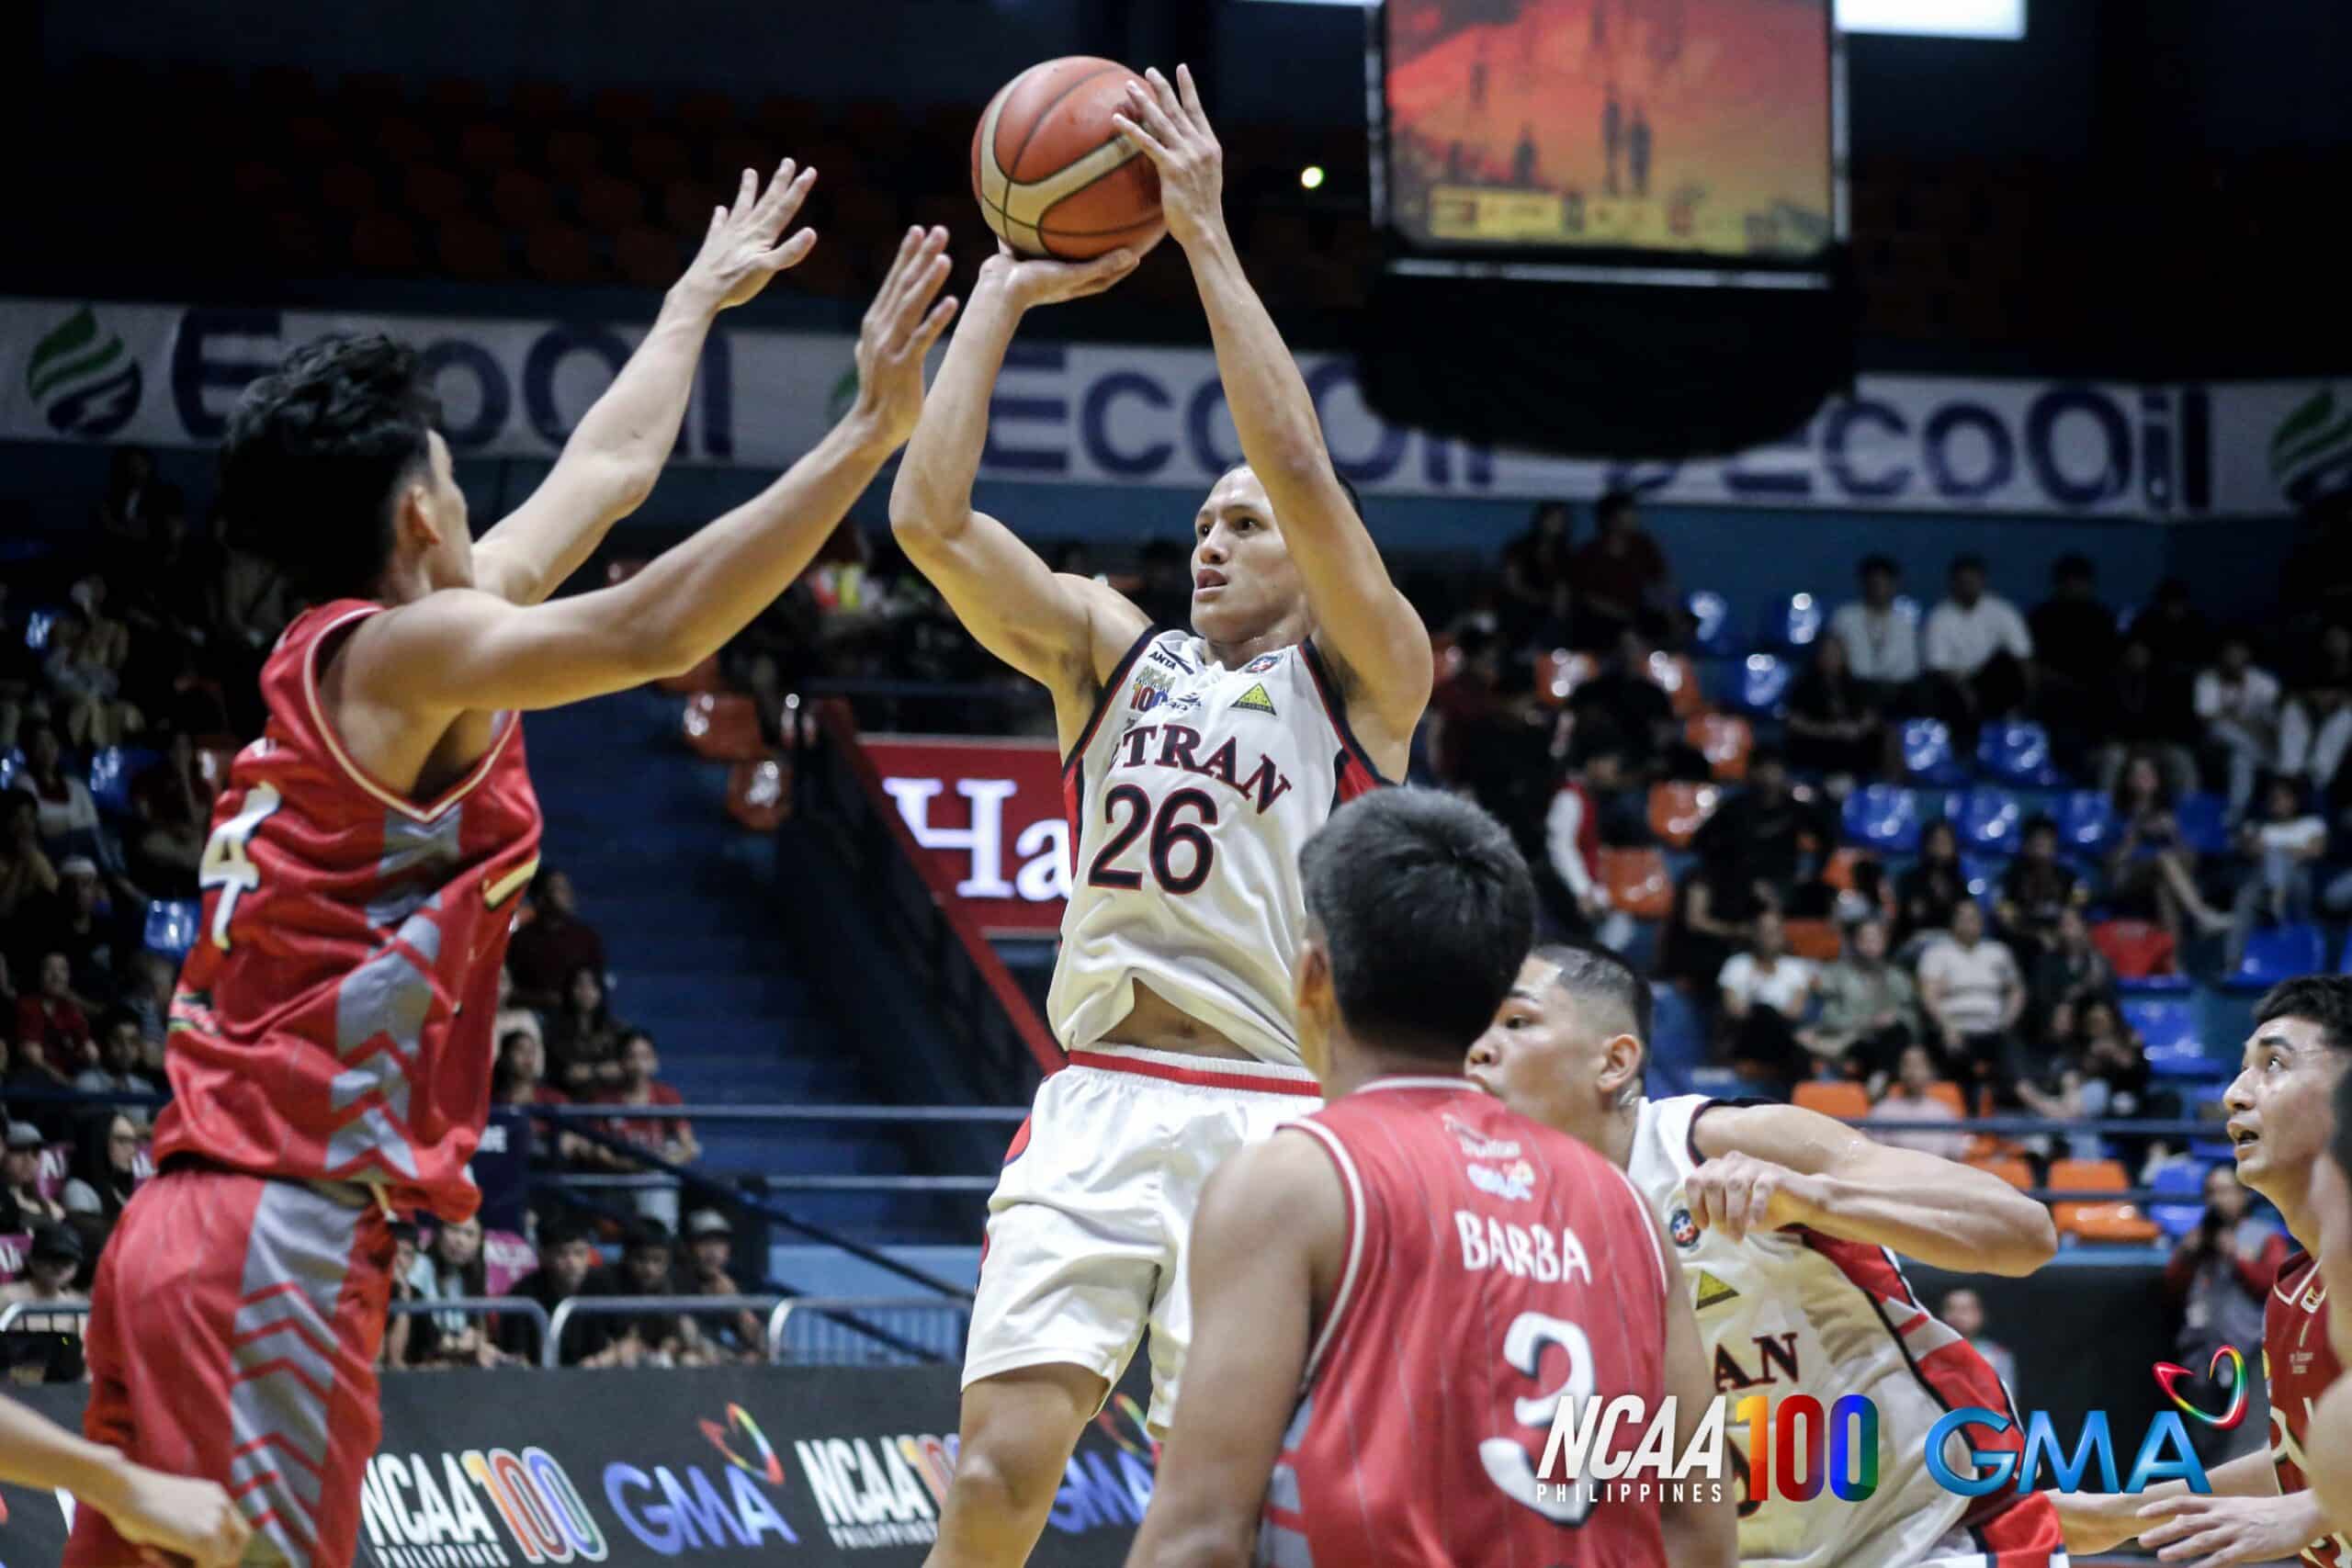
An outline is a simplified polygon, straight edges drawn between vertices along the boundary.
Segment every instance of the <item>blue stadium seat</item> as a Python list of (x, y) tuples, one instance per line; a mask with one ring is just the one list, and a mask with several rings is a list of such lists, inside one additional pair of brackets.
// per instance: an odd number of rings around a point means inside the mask
[(2177, 974), (2135, 976), (2120, 976), (2116, 982), (2116, 989), (2123, 996), (2189, 996), (2193, 992), (2195, 983), (2189, 976)]
[(97, 749), (92, 756), (85, 781), (98, 809), (113, 817), (128, 817), (131, 812), (130, 784), (142, 771), (161, 760), (161, 753), (150, 748), (116, 746)]
[(1981, 769), (2004, 783), (2019, 787), (2047, 788), (2060, 786), (2065, 780), (2052, 760), (2048, 733), (2040, 723), (2028, 720), (2004, 720), (1986, 726), (1980, 738), (1976, 760)]
[(1922, 825), (1917, 792), (1883, 784), (1871, 784), (1849, 792), (1842, 809), (1842, 825), (1846, 840), (1892, 852), (1907, 854), (1917, 851)]
[(2263, 988), (2282, 980), (2323, 971), (2325, 962), (2325, 939), (2322, 928), (2314, 923), (2299, 922), (2256, 931), (2249, 935), (2244, 955), (2227, 982), (2234, 987)]
[(1706, 590), (1698, 590), (1689, 594), (1685, 602), (1685, 608), (1692, 622), (1691, 643), (1693, 652), (1714, 657), (1727, 657), (1736, 649), (1736, 631), (1733, 625), (1729, 602), (1723, 594)]
[(1737, 697), (1738, 706), (1752, 716), (1770, 716), (1778, 713), (1793, 677), (1793, 671), (1787, 662), (1773, 654), (1752, 653), (1743, 661)]
[(2215, 794), (2199, 792), (2185, 795), (2176, 804), (2175, 814), (2184, 841), (2200, 853), (2219, 853), (2229, 848), (2229, 836), (2225, 819), (2226, 803), (2223, 797)]
[(1997, 856), (1963, 852), (1961, 860), (1963, 877), (1970, 895), (1989, 912), (1997, 898), (2000, 885), (2007, 862)]
[(148, 906), (143, 932), (144, 948), (176, 960), (183, 959), (197, 939), (201, 906), (198, 900), (155, 900)]
[(13, 787), (16, 777), (22, 764), (20, 750), (13, 750), (0, 757), (0, 791)]
[(1965, 792), (1954, 821), (1963, 850), (1974, 850), (2007, 856), (2018, 852), (2024, 811), (2018, 798), (2007, 789), (1981, 785)]
[(2059, 822), (2062, 848), (2088, 854), (2101, 852), (2118, 833), (2119, 826), (2111, 800), (2106, 794), (2094, 790), (2075, 790), (2062, 796), (2053, 814)]
[(1930, 784), (1957, 784), (1966, 783), (1968, 774), (1956, 757), (1948, 728), (1942, 721), (1930, 718), (1912, 718), (1903, 723), (1900, 739), (1903, 760), (1907, 775), (1917, 782)]
[(57, 606), (42, 606), (30, 609), (26, 615), (24, 634), (26, 648), (38, 653), (45, 650), (51, 631), (60, 612)]
[(2170, 1239), (2177, 1239), (2197, 1229), (2202, 1219), (2204, 1205), (2202, 1192), (2209, 1168), (2194, 1162), (2173, 1161), (2157, 1168), (2150, 1180), (2150, 1187), (2157, 1193), (2178, 1196), (2178, 1201), (2151, 1203), (2148, 1213)]
[(1827, 610), (1823, 601), (1812, 593), (1801, 592), (1773, 602), (1769, 608), (1768, 629), (1773, 641), (1784, 649), (1807, 648), (1816, 641), (1826, 625)]
[(2204, 1053), (2195, 1002), (2189, 998), (2133, 996), (2122, 998), (2120, 1006), (2127, 1022), (2141, 1035), (2151, 1071), (2157, 1076), (2179, 1078), (2209, 1078), (2227, 1075), (2227, 1066)]

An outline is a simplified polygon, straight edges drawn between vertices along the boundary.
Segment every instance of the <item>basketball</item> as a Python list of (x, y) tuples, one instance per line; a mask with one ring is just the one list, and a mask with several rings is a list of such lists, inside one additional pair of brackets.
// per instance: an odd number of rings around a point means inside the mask
[(1119, 138), (1112, 123), (1129, 82), (1140, 80), (1138, 74), (1105, 58), (1073, 56), (1043, 62), (1022, 73), (994, 96), (975, 131), (971, 152), (973, 187), (990, 230), (1019, 253), (1082, 261), (1149, 238), (1161, 221), (1158, 174), (1151, 163)]

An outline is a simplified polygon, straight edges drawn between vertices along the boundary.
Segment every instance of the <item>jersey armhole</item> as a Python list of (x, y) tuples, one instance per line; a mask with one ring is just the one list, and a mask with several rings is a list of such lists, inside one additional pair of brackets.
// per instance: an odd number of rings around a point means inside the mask
[(1344, 755), (1360, 766), (1374, 784), (1393, 787), (1395, 783), (1383, 775), (1351, 730), (1339, 689), (1326, 661), (1310, 637), (1299, 644), (1302, 659), (1321, 703), (1341, 743)]
[(1127, 675), (1147, 647), (1155, 641), (1165, 629), (1156, 625), (1147, 625), (1100, 685), (1090, 716), (1062, 763), (1065, 773), (1079, 765), (1116, 695), (1125, 684)]
[(1348, 1245), (1340, 1278), (1326, 1318), (1313, 1339), (1299, 1385), (1303, 1391), (1313, 1387), (1327, 1352), (1336, 1340), (1351, 1304), (1363, 1263), (1366, 1239), (1363, 1189), (1361, 1177), (1343, 1143), (1329, 1129), (1310, 1120), (1299, 1120), (1277, 1129), (1277, 1133), (1295, 1131), (1311, 1134), (1333, 1163), (1340, 1177), (1348, 1225)]
[(1735, 1109), (1771, 1105), (1784, 1103), (1761, 1097), (1709, 1098), (1692, 1109), (1684, 1134), (1684, 1155), (1693, 1168), (1706, 1162), (1707, 1156), (1697, 1147), (1696, 1137), (1698, 1123), (1709, 1111), (1719, 1109)]

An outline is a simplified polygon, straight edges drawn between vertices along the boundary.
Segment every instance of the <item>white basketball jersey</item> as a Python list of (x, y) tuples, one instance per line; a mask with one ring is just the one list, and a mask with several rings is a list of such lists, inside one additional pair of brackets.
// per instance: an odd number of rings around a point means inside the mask
[[(1947, 1409), (1976, 1404), (2015, 1416), (2006, 1393), (1984, 1358), (1917, 1303), (1892, 1252), (1799, 1229), (1754, 1234), (1737, 1244), (1692, 1224), (1682, 1182), (1700, 1159), (1690, 1138), (1695, 1115), (1714, 1100), (1687, 1095), (1642, 1104), (1627, 1175), (1664, 1223), (1694, 1306), (1702, 1348), (1713, 1367), (1718, 1393), (1735, 1403), (1753, 1393), (1777, 1402), (1796, 1393), (1812, 1395), (1826, 1414), (1840, 1395), (1870, 1397), (1878, 1414), (1879, 1484), (1871, 1496), (1856, 1504), (1839, 1500), (1826, 1487), (1808, 1502), (1750, 1499), (1741, 1478), (1739, 1561), (1787, 1568), (1906, 1568), (1941, 1556), (1936, 1549), (1958, 1529), (1964, 1543), (1970, 1499), (1941, 1488), (1921, 1458), (1928, 1430)], [(1747, 1427), (1728, 1419), (1726, 1439), (1745, 1464)], [(1946, 1452), (1956, 1472), (1970, 1473), (1966, 1443), (1955, 1436)], [(1982, 1515), (1996, 1512), (2012, 1499), (2006, 1488), (1981, 1502)], [(1998, 1447), (1984, 1427), (1972, 1427), (1980, 1448)]]
[(1099, 1043), (1130, 1012), (1138, 981), (1264, 1062), (1300, 1066), (1291, 975), (1305, 920), (1298, 853), (1337, 805), (1383, 782), (1348, 730), (1329, 673), (1308, 643), (1280, 649), (1231, 670), (1215, 662), (1203, 640), (1186, 631), (1150, 631), (1139, 638), (1104, 685), (1094, 714), (1065, 763), (1064, 790), (1076, 854), (1047, 1012), (1065, 1050)]

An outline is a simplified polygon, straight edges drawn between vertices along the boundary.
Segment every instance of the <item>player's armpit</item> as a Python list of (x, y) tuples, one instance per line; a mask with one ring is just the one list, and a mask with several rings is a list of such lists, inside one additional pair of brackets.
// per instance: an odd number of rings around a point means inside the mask
[(1127, 1562), (1128, 1568), (1240, 1568), (1251, 1560), (1266, 1486), (1295, 1404), (1307, 1355), (1315, 1281), (1335, 1270), (1345, 1224), (1344, 1202), (1334, 1167), (1307, 1136), (1278, 1135), (1230, 1156), (1206, 1182), (1193, 1222), (1191, 1267), (1193, 1335), (1170, 1436), (1161, 1451), (1152, 1500)]

